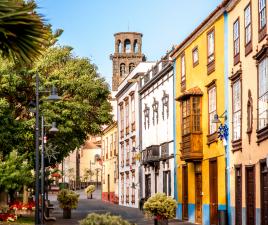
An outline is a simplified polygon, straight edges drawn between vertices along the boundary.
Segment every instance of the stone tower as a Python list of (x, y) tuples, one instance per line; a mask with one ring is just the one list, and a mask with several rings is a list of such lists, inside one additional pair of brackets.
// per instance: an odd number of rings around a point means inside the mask
[(118, 87), (123, 79), (142, 61), (145, 61), (145, 57), (142, 53), (142, 35), (141, 33), (133, 32), (122, 32), (114, 34), (115, 40), (115, 50), (114, 54), (110, 56), (110, 58), (113, 62), (113, 68), (112, 87), (112, 91), (117, 91)]

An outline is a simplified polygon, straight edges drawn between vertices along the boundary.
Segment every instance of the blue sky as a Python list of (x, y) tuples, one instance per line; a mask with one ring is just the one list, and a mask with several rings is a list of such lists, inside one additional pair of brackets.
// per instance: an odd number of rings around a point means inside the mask
[(222, 0), (189, 0), (185, 1), (181, 0), (36, 0), (42, 14), (44, 14), (48, 22), (51, 23), (54, 29), (61, 28), (65, 31), (60, 38), (59, 44), (73, 46), (75, 55), (90, 58), (98, 67), (100, 73), (111, 83), (112, 71), (112, 64), (108, 56), (114, 52), (114, 33), (125, 31), (134, 31), (143, 33), (143, 52), (149, 61), (157, 60), (167, 52), (172, 46), (180, 43)]

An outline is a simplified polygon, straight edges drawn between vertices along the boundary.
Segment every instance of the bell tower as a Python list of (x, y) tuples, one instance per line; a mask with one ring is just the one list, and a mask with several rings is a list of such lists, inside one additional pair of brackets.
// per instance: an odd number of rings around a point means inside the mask
[(133, 32), (122, 32), (114, 34), (115, 40), (115, 50), (114, 54), (110, 55), (110, 59), (112, 60), (113, 64), (112, 90), (113, 91), (117, 91), (118, 87), (124, 78), (141, 62), (146, 60), (144, 55), (142, 53), (142, 35), (141, 33)]

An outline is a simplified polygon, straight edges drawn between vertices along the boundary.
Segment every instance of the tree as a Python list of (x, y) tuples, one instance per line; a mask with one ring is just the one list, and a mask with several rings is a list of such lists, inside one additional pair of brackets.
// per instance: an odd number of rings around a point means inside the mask
[(14, 192), (19, 190), (22, 189), (23, 185), (28, 185), (32, 183), (33, 181), (33, 174), (31, 173), (31, 169), (28, 163), (25, 155), (19, 155), (16, 151), (12, 151), (5, 160), (1, 159), (0, 162), (0, 190), (3, 191), (8, 191), (12, 200)]
[(60, 131), (54, 135), (47, 133), (48, 139), (47, 147), (52, 146), (57, 153), (56, 158), (50, 161), (46, 161), (46, 165), (52, 165), (59, 162), (77, 147), (81, 146), (89, 135), (100, 134), (102, 125), (109, 123), (112, 118), (111, 113), (111, 106), (108, 101), (109, 91), (108, 85), (105, 81), (97, 72), (97, 67), (88, 60), (90, 59), (73, 56), (71, 47), (50, 47), (39, 60), (34, 63), (31, 67), (25, 68), (18, 67), (13, 63), (0, 58), (0, 100), (2, 97), (5, 106), (2, 110), (6, 110), (10, 113), (3, 113), (3, 123), (0, 132), (0, 136), (5, 133), (10, 134), (4, 139), (0, 139), (0, 150), (5, 155), (13, 149), (17, 149), (21, 154), (26, 152), (30, 162), (34, 162), (34, 125), (35, 119), (33, 114), (29, 112), (29, 103), (35, 99), (35, 74), (38, 73), (40, 77), (40, 90), (44, 91), (48, 90), (53, 85), (57, 86), (59, 93), (62, 97), (62, 100), (56, 103), (51, 103), (44, 100), (45, 96), (41, 99), (40, 110), (46, 120), (46, 124), (50, 124), (55, 120)]
[(50, 45), (51, 36), (50, 27), (44, 23), (44, 18), (34, 10), (38, 7), (34, 1), (12, 0), (0, 0), (0, 51), (3, 56), (11, 58), (15, 61), (17, 60), (21, 63), (29, 63), (33, 62), (36, 58), (40, 56), (42, 52), (46, 47)]

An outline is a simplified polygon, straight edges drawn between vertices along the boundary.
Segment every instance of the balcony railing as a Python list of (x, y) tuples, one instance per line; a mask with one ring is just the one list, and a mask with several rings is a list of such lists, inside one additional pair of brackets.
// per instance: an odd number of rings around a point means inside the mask
[(163, 143), (161, 146), (161, 158), (164, 159), (168, 158), (169, 156), (169, 143)]
[(202, 137), (202, 133), (190, 133), (182, 136), (181, 151), (182, 152), (181, 159), (188, 162), (202, 160), (203, 158), (203, 152)]
[(160, 157), (159, 145), (153, 145), (147, 148), (147, 161), (158, 161)]

